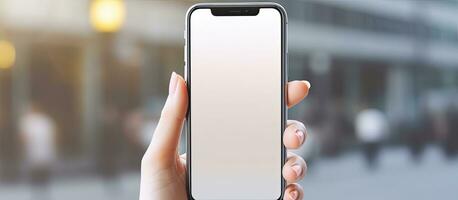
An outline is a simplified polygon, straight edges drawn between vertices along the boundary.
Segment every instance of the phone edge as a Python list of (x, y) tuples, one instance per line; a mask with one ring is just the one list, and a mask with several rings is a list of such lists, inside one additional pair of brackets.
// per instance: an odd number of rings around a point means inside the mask
[[(281, 101), (282, 103), (282, 108), (281, 142), (281, 148), (282, 152), (281, 165), (283, 167), (286, 161), (286, 149), (283, 143), (283, 133), (286, 127), (287, 116), (288, 116), (286, 103), (287, 93), (288, 71), (288, 67), (287, 63), (288, 57), (288, 40), (287, 33), (288, 19), (286, 11), (280, 4), (271, 2), (260, 2), (250, 3), (200, 3), (192, 5), (186, 12), (184, 36), (185, 42), (185, 64), (184, 69), (185, 77), (188, 93), (188, 109), (186, 115), (185, 129), (186, 131), (186, 146), (187, 152), (186, 161), (187, 165), (186, 172), (186, 187), (188, 199), (195, 200), (192, 195), (191, 188), (191, 123), (191, 119), (190, 115), (191, 111), (191, 92), (190, 47), (190, 22), (192, 13), (198, 9), (204, 8), (225, 7), (230, 6), (270, 8), (273, 8), (280, 12), (281, 18), (281, 60), (282, 64), (281, 69), (282, 76), (281, 79), (282, 85), (281, 89), (282, 97)], [(280, 196), (275, 200), (280, 200), (284, 198), (284, 194), (286, 187), (286, 182), (281, 173), (281, 187)]]

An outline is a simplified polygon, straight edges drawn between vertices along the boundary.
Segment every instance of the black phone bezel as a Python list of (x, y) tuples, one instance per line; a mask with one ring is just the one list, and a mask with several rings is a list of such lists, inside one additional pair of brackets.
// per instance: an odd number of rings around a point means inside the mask
[[(281, 117), (282, 123), (280, 132), (281, 142), (281, 166), (284, 166), (286, 159), (286, 150), (283, 144), (283, 133), (286, 127), (287, 113), (287, 104), (286, 106), (287, 90), (287, 58), (288, 51), (287, 42), (287, 25), (288, 23), (286, 11), (282, 6), (276, 3), (202, 3), (200, 4), (196, 4), (189, 8), (186, 15), (186, 35), (185, 40), (186, 48), (185, 71), (185, 79), (187, 84), (188, 94), (188, 109), (186, 117), (186, 126), (187, 142), (186, 140), (187, 148), (187, 156), (186, 160), (187, 164), (186, 179), (186, 184), (188, 199), (195, 200), (192, 195), (191, 172), (191, 164), (192, 160), (191, 155), (191, 58), (190, 54), (191, 45), (190, 34), (191, 16), (194, 11), (198, 9), (227, 8), (255, 8), (259, 9), (264, 8), (274, 8), (280, 13), (281, 17), (281, 85), (282, 83), (281, 91), (282, 96), (281, 99), (281, 111), (282, 115)], [(281, 193), (277, 200), (283, 199), (286, 183), (281, 172)], [(237, 15), (227, 15), (230, 16), (239, 16)]]

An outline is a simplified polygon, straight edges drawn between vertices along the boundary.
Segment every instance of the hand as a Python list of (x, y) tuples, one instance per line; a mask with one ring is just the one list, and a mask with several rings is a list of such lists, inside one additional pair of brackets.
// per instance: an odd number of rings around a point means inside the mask
[[(173, 73), (169, 85), (169, 94), (161, 114), (161, 118), (156, 129), (150, 144), (142, 159), (141, 172), (140, 200), (187, 200), (186, 183), (186, 155), (178, 155), (177, 149), (179, 142), (180, 135), (188, 105), (188, 97), (185, 80), (182, 77)], [(306, 170), (306, 163), (302, 158), (288, 151), (286, 163), (283, 169), (283, 176), (287, 182), (287, 186), (285, 192), (285, 199), (294, 200), (303, 198), (303, 190), (297, 182), (304, 177)], [(300, 122), (289, 119), (283, 138), (285, 147), (289, 149), (294, 149), (298, 148), (304, 143), (306, 136), (305, 126)], [(300, 102), (308, 93), (310, 87), (310, 83), (306, 81), (293, 81), (288, 83), (287, 90), (287, 103), (289, 108)]]

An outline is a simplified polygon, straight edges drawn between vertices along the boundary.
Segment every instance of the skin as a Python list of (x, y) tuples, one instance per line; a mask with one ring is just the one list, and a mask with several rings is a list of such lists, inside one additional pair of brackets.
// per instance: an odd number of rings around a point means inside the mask
[[(188, 97), (185, 80), (179, 75), (172, 73), (169, 86), (169, 94), (161, 114), (161, 117), (150, 144), (142, 159), (141, 170), (140, 200), (187, 200), (186, 183), (186, 154), (178, 155), (177, 149), (181, 132), (185, 118), (188, 105)], [(297, 182), (304, 178), (306, 171), (306, 162), (300, 157), (288, 151), (287, 159), (282, 171), (283, 176), (287, 183), (284, 199), (291, 200), (302, 199), (304, 195), (303, 189)], [(285, 147), (290, 150), (299, 148), (304, 142), (306, 138), (306, 131), (305, 127), (301, 122), (289, 119), (283, 137)], [(288, 83), (287, 88), (287, 101), (288, 109), (302, 101), (303, 98), (307, 96), (310, 88), (310, 83), (306, 81), (293, 81)]]

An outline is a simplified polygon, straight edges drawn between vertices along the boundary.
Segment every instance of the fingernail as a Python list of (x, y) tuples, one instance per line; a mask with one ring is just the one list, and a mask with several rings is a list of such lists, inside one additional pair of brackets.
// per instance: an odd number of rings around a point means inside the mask
[(169, 95), (171, 95), (175, 93), (177, 84), (177, 76), (175, 72), (173, 72), (170, 79), (169, 88)]
[(304, 132), (298, 129), (295, 131), (295, 134), (300, 142), (301, 143), (305, 142), (304, 141)]
[(299, 195), (297, 190), (294, 190), (289, 193), (289, 198), (293, 200), (299, 199), (298, 198)]
[(311, 83), (308, 81), (303, 81), (307, 86), (310, 90), (311, 87)]
[(297, 177), (301, 176), (302, 172), (302, 167), (298, 164), (296, 164), (291, 167), (292, 169), (295, 173)]

